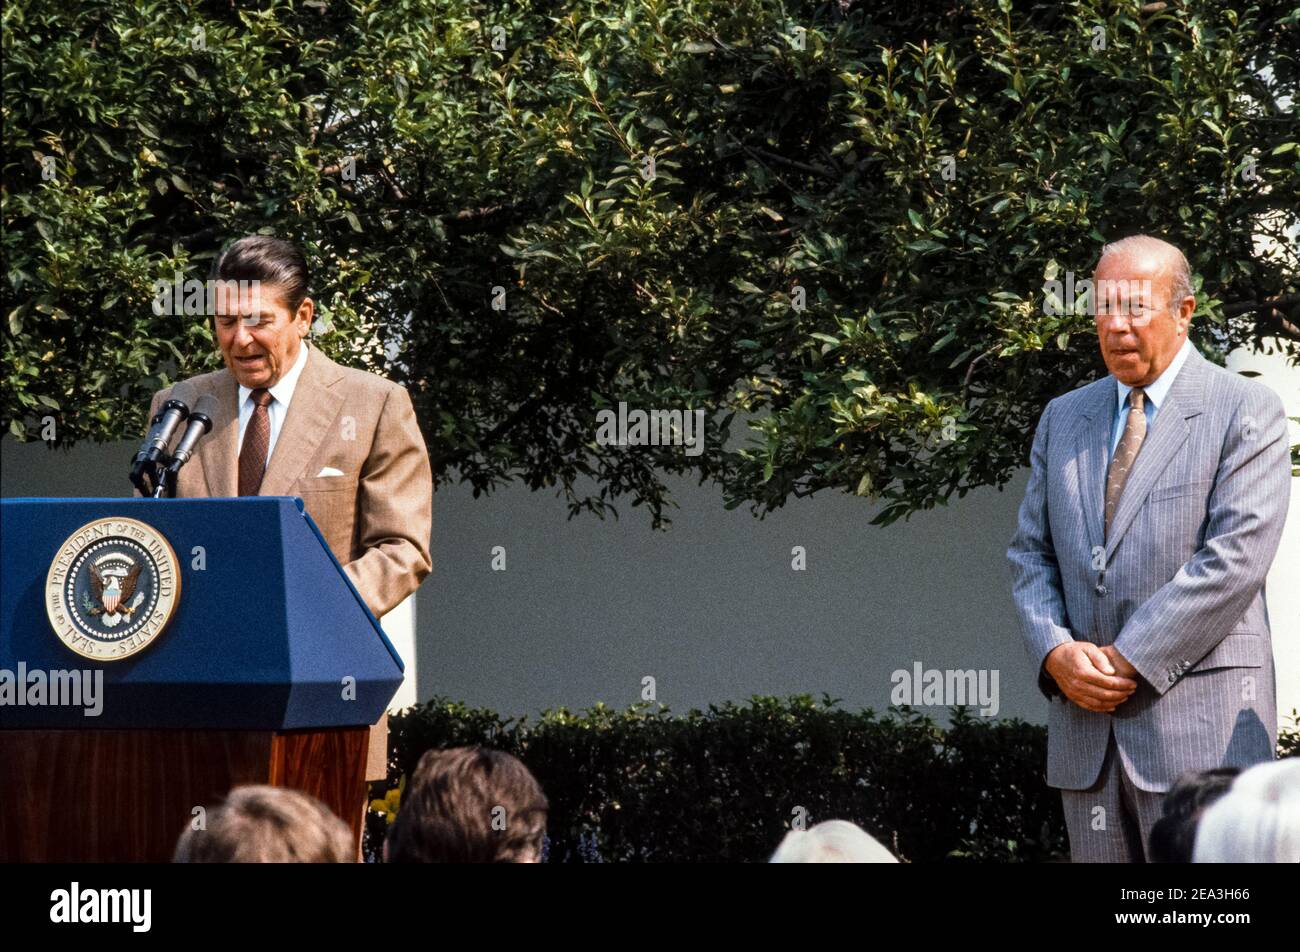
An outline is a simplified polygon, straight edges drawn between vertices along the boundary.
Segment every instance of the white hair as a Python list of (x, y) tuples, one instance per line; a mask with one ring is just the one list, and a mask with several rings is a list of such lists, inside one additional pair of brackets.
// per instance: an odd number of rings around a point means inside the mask
[(1290, 758), (1279, 761), (1261, 763), (1240, 774), (1223, 797), (1207, 808), (1198, 825), (1193, 854), (1195, 863), (1238, 862), (1300, 863), (1300, 759)]
[(770, 863), (898, 863), (897, 859), (873, 837), (851, 822), (840, 820), (830, 820), (815, 825), (805, 831), (789, 831), (771, 858)]
[(1110, 254), (1125, 256), (1131, 254), (1158, 254), (1172, 259), (1171, 305), (1176, 304), (1192, 293), (1192, 284), (1189, 264), (1183, 252), (1177, 247), (1161, 239), (1143, 234), (1136, 234), (1103, 245), (1098, 263)]

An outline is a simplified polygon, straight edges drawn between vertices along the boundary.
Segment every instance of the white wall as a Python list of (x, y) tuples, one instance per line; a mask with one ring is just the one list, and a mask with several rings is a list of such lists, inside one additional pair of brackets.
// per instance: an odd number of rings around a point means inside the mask
[[(1273, 636), (1272, 640), (1277, 672), (1280, 724), (1294, 727), (1289, 718), (1292, 708), (1300, 708), (1300, 491), (1295, 490), (1300, 478), (1293, 478), (1290, 509), (1283, 538), (1266, 583), (1267, 600)], [(1287, 417), (1300, 417), (1300, 368), (1290, 364), (1277, 350), (1276, 342), (1268, 342), (1260, 351), (1238, 350), (1230, 354), (1225, 362), (1228, 370), (1254, 372), (1281, 397)], [(1300, 424), (1290, 421), (1290, 444), (1300, 443)]]

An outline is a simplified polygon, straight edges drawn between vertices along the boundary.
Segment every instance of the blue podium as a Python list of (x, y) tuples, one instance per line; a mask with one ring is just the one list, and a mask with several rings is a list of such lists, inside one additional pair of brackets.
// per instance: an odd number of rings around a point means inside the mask
[(295, 497), (199, 499), (0, 499), (0, 764), (0, 860), (166, 860), (195, 806), (208, 805), (240, 783), (270, 783), (300, 788), (322, 799), (360, 834), (366, 796), (365, 759), (369, 726), (381, 718), (402, 680), (403, 663)]

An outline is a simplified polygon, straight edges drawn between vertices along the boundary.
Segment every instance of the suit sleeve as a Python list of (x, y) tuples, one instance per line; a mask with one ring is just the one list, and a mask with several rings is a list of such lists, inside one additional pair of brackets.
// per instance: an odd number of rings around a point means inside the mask
[(343, 568), (376, 617), (383, 616), (414, 590), (431, 570), (430, 542), (432, 498), (432, 477), (427, 451), (408, 392), (399, 386), (389, 390), (368, 457), (359, 480), (357, 502), (357, 536), (364, 553)]
[(1115, 647), (1159, 694), (1164, 694), (1186, 670), (1213, 649), (1240, 618), (1263, 585), (1280, 540), (1290, 499), (1291, 481), (1286, 421), (1280, 398), (1260, 385), (1248, 389), (1227, 431), (1213, 489), (1208, 501), (1204, 544), (1182, 568), (1129, 618), (1115, 642)]
[(1012, 569), (1014, 599), (1026, 647), (1037, 669), (1039, 690), (1049, 698), (1061, 692), (1043, 665), (1050, 650), (1075, 639), (1068, 625), (1059, 566), (1052, 541), (1048, 516), (1047, 483), (1047, 448), (1053, 403), (1049, 403), (1040, 419), (1032, 445), (1030, 478), (1019, 512), (1017, 530), (1006, 553)]

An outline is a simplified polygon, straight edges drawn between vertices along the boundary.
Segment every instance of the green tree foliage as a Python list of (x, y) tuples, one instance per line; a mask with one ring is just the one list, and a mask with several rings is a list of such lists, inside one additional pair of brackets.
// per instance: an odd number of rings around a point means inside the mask
[[(58, 443), (137, 435), (151, 390), (219, 364), (205, 320), (154, 314), (152, 282), (178, 273), (200, 279), (223, 240), (259, 230), (302, 242), (315, 269), (319, 344), (337, 358), (407, 382), (419, 407), (437, 479), (467, 479), (479, 493), (513, 480), (564, 492), (572, 511), (604, 512), (624, 495), (664, 519), (666, 474), (691, 473), (761, 513), (822, 488), (878, 499), (882, 523), (1007, 478), (1020, 464), (1044, 402), (1101, 370), (1086, 313), (1045, 314), (1044, 277), (1089, 274), (1100, 242), (1140, 230), (1163, 235), (1186, 249), (1198, 281), (1197, 341), (1211, 355), (1269, 335), (1300, 343), (1294, 215), (1300, 195), (1294, 92), (1300, 63), (1300, 12), (1289, 4), (948, 2), (778, 3), (767, 0), (505, 0), (331, 0), (245, 4), (175, 0), (12, 0), (4, 8), (4, 335), (0, 413), (16, 438), (43, 438), (41, 419), (52, 416)], [(705, 409), (707, 451), (599, 445), (595, 413), (624, 401), (632, 407)]]

